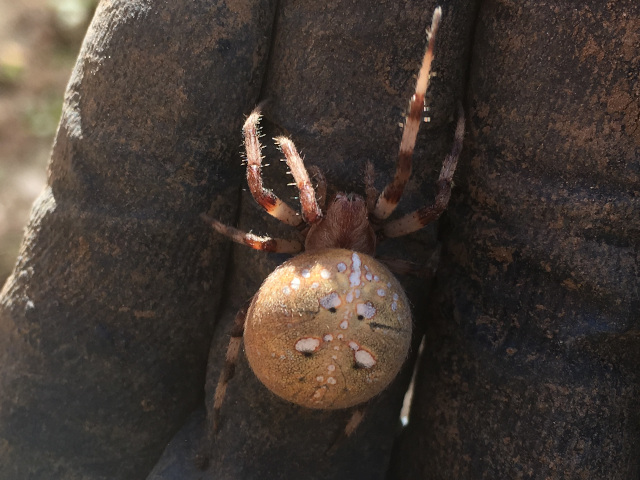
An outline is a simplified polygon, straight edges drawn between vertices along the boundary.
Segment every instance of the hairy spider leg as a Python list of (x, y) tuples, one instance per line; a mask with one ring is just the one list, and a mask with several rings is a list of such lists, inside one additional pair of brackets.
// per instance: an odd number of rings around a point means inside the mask
[(307, 169), (316, 183), (316, 198), (319, 206), (321, 210), (325, 209), (327, 197), (327, 184), (326, 179), (320, 168), (314, 165), (310, 165)]
[(299, 191), (302, 216), (305, 222), (310, 225), (316, 223), (322, 219), (322, 212), (317, 202), (315, 192), (310, 180), (308, 173), (304, 166), (303, 160), (298, 153), (293, 141), (285, 137), (277, 137), (275, 140), (280, 147), (286, 159), (287, 164), (293, 176)]
[(364, 182), (365, 180), (365, 190), (367, 209), (370, 214), (374, 211), (376, 202), (377, 201), (378, 193), (374, 185), (375, 173), (373, 162), (367, 161), (365, 169)]
[(243, 132), (247, 162), (247, 171), (246, 173), (248, 186), (256, 202), (264, 208), (266, 212), (283, 222), (292, 226), (300, 226), (303, 222), (303, 218), (291, 207), (286, 203), (280, 199), (270, 190), (264, 188), (261, 171), (262, 165), (261, 145), (259, 139), (259, 134), (258, 127), (261, 117), (259, 109), (255, 109), (248, 117), (243, 127)]
[(298, 253), (302, 251), (303, 247), (302, 243), (296, 240), (289, 240), (265, 236), (263, 237), (248, 233), (222, 223), (218, 221), (203, 212), (200, 217), (208, 223), (219, 233), (229, 238), (239, 244), (246, 245), (256, 250), (280, 253)]
[(387, 267), (390, 271), (396, 275), (409, 275), (427, 280), (431, 280), (434, 276), (437, 269), (438, 263), (440, 256), (440, 245), (425, 263), (419, 263), (393, 257), (383, 256), (377, 257), (378, 260)]
[(406, 184), (410, 177), (412, 166), (412, 157), (420, 124), (422, 120), (426, 92), (429, 84), (431, 65), (434, 55), (434, 47), (437, 30), (441, 19), (441, 8), (437, 7), (434, 12), (427, 46), (417, 80), (415, 92), (410, 101), (409, 111), (405, 124), (396, 164), (396, 171), (393, 179), (384, 189), (378, 198), (373, 214), (375, 218), (382, 220), (388, 218), (399, 202)]
[(437, 191), (434, 204), (423, 207), (398, 219), (384, 224), (382, 233), (384, 237), (397, 237), (409, 234), (421, 229), (428, 224), (436, 220), (447, 207), (451, 194), (452, 180), (462, 148), (465, 128), (465, 121), (464, 112), (461, 105), (459, 108), (459, 117), (456, 128), (454, 140), (451, 152), (445, 158), (437, 184)]
[(212, 429), (214, 433), (218, 432), (220, 424), (220, 413), (229, 381), (233, 378), (244, 333), (245, 321), (249, 303), (238, 311), (235, 317), (233, 326), (230, 333), (230, 340), (226, 351), (225, 364), (221, 372), (214, 394), (214, 402), (212, 416)]
[(331, 455), (337, 450), (344, 440), (351, 436), (356, 430), (363, 420), (369, 404), (366, 403), (354, 410), (345, 427), (340, 433), (330, 447), (327, 449), (326, 454)]

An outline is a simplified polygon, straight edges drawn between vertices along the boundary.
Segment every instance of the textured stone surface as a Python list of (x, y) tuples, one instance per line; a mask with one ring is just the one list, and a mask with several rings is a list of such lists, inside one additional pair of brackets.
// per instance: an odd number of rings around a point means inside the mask
[[(263, 142), (278, 134), (291, 135), (308, 163), (320, 166), (335, 189), (362, 192), (364, 162), (373, 161), (380, 189), (392, 173), (401, 132), (398, 126), (412, 90), (434, 2), (320, 2), (284, 0), (277, 2), (104, 2), (100, 6), (69, 86), (63, 119), (53, 152), (49, 185), (35, 207), (17, 266), (0, 296), (0, 478), (130, 479), (371, 478), (590, 478), (637, 479), (640, 444), (638, 286), (639, 204), (639, 11), (636, 1), (591, 2), (484, 1), (476, 18), (475, 2), (446, 1), (429, 99), (431, 120), (419, 135), (412, 179), (399, 209), (403, 213), (431, 201), (438, 168), (450, 146), (455, 107), (467, 85), (468, 132), (450, 209), (439, 233), (444, 248), (434, 304), (425, 281), (404, 278), (417, 332), (427, 329), (426, 346), (418, 372), (411, 422), (391, 451), (411, 364), (390, 388), (374, 400), (360, 429), (331, 456), (324, 455), (349, 419), (350, 411), (313, 411), (279, 400), (257, 381), (242, 355), (222, 413), (222, 428), (213, 445), (203, 441), (208, 426), (202, 409), (188, 418), (201, 400), (210, 341), (206, 402), (210, 407), (234, 314), (283, 258), (234, 246), (209, 231), (197, 217), (202, 210), (247, 230), (286, 237), (292, 231), (264, 214), (245, 191), (240, 151), (242, 117), (259, 101), (266, 100)], [(380, 253), (425, 262), (437, 238), (433, 226), (414, 236), (386, 242)], [(264, 181), (283, 199), (296, 204), (279, 152), (268, 146)], [(209, 455), (209, 469), (203, 472), (192, 466), (196, 452)], [(471, 73), (467, 80), (468, 51), (473, 46)], [(155, 466), (168, 440), (184, 424)]]
[(257, 100), (268, 47), (264, 41), (271, 27), (271, 3), (234, 2), (230, 5), (199, 1), (192, 2), (102, 1), (85, 41), (67, 91), (63, 116), (52, 153), (48, 186), (35, 205), (15, 270), (0, 296), (0, 479), (126, 479), (146, 477), (167, 443), (201, 399), (215, 310), (220, 301), (228, 243), (212, 237), (197, 215), (214, 203), (227, 221), (233, 220), (241, 178), (235, 159), (242, 116)]
[(640, 355), (639, 293), (640, 197), (640, 81), (640, 9), (636, 1), (590, 2), (487, 1), (482, 4), (477, 22), (469, 86), (470, 119), (468, 135), (444, 243), (436, 317), (427, 332), (426, 352), (421, 364), (410, 426), (396, 450), (393, 478), (542, 478), (637, 479), (640, 474), (637, 460), (640, 449), (638, 370)]

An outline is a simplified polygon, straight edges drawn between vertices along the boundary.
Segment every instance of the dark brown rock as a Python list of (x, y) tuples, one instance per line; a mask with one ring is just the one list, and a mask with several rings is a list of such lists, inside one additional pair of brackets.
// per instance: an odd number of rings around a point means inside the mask
[(639, 286), (640, 204), (640, 80), (640, 9), (636, 1), (596, 2), (487, 1), (482, 3), (476, 28), (469, 86), (470, 128), (445, 232), (435, 320), (428, 329), (425, 354), (420, 367), (410, 426), (397, 446), (392, 479), (571, 478), (636, 480), (640, 474), (637, 460), (640, 449), (638, 366), (640, 359)]
[(270, 2), (248, 3), (105, 1), (100, 5), (86, 39), (66, 94), (64, 112), (52, 154), (48, 186), (36, 203), (15, 271), (3, 288), (0, 305), (0, 479), (144, 479), (169, 440), (201, 399), (215, 310), (221, 295), (228, 243), (213, 236), (197, 216), (214, 202), (226, 221), (233, 221), (241, 178), (236, 159), (242, 116), (257, 100), (265, 64), (273, 7)]

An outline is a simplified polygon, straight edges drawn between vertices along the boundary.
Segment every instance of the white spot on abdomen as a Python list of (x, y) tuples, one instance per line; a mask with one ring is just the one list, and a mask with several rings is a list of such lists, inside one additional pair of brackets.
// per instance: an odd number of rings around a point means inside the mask
[(308, 338), (303, 338), (297, 341), (295, 345), (296, 350), (301, 353), (312, 353), (318, 348), (320, 344), (320, 340), (316, 338), (312, 337), (306, 337)]
[(349, 326), (349, 322), (347, 320), (343, 320), (340, 324), (340, 328), (344, 330), (348, 328)]
[(294, 277), (291, 282), (291, 288), (295, 290), (298, 290), (300, 286), (300, 280), (298, 277)]
[(307, 269), (303, 269), (301, 273), (302, 277), (305, 278), (309, 278), (310, 276), (310, 271)]
[(336, 292), (333, 292), (328, 295), (324, 297), (319, 300), (320, 305), (326, 309), (335, 308), (341, 304), (341, 300), (339, 296)]
[(376, 362), (373, 356), (366, 350), (361, 349), (356, 351), (354, 355), (356, 363), (359, 367), (364, 368), (370, 368), (374, 366)]
[(376, 314), (376, 310), (374, 306), (369, 302), (365, 303), (360, 303), (356, 305), (356, 310), (357, 314), (362, 316), (367, 319), (373, 318)]
[(329, 271), (326, 269), (322, 269), (320, 273), (320, 275), (324, 280), (329, 279), (331, 275)]
[(325, 386), (327, 385), (323, 385), (316, 390), (312, 397), (312, 398), (316, 400), (317, 403), (319, 403), (326, 392), (327, 387)]
[(360, 271), (361, 262), (360, 258), (356, 252), (353, 252), (352, 257), (352, 269), (351, 273), (349, 277), (351, 287), (354, 287), (360, 285), (360, 281), (361, 269)]
[(337, 264), (337, 268), (339, 272), (343, 273), (346, 269), (347, 268), (345, 263), (341, 262)]

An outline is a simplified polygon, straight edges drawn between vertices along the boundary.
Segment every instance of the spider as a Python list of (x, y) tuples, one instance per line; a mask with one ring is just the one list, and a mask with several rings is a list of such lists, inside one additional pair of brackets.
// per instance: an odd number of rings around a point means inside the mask
[[(247, 358), (254, 373), (265, 386), (281, 398), (305, 407), (320, 409), (341, 409), (363, 404), (386, 388), (396, 376), (408, 354), (412, 328), (409, 302), (400, 284), (388, 268), (374, 258), (377, 243), (386, 238), (407, 235), (436, 220), (447, 206), (451, 193), (452, 179), (462, 147), (464, 132), (464, 112), (460, 109), (452, 150), (445, 158), (438, 181), (435, 202), (393, 221), (386, 221), (398, 204), (411, 172), (411, 160), (424, 108), (424, 99), (428, 87), (436, 33), (441, 19), (441, 8), (434, 11), (426, 49), (404, 127), (394, 177), (379, 195), (373, 184), (373, 166), (368, 164), (365, 173), (365, 197), (352, 193), (337, 193), (325, 209), (326, 181), (318, 168), (310, 169), (318, 183), (316, 190), (293, 142), (285, 137), (276, 138), (299, 190), (301, 215), (264, 186), (261, 174), (261, 148), (258, 131), (260, 111), (255, 109), (244, 122), (243, 132), (247, 163), (247, 182), (253, 197), (270, 215), (299, 230), (301, 240), (257, 236), (226, 225), (205, 214), (201, 215), (216, 231), (236, 242), (263, 251), (296, 254), (268, 276), (247, 307), (240, 310), (236, 316), (226, 355), (226, 362), (215, 390), (211, 429), (217, 433), (220, 422), (220, 413), (228, 382), (232, 378), (243, 338)], [(364, 415), (357, 410), (344, 431), (348, 437)]]

